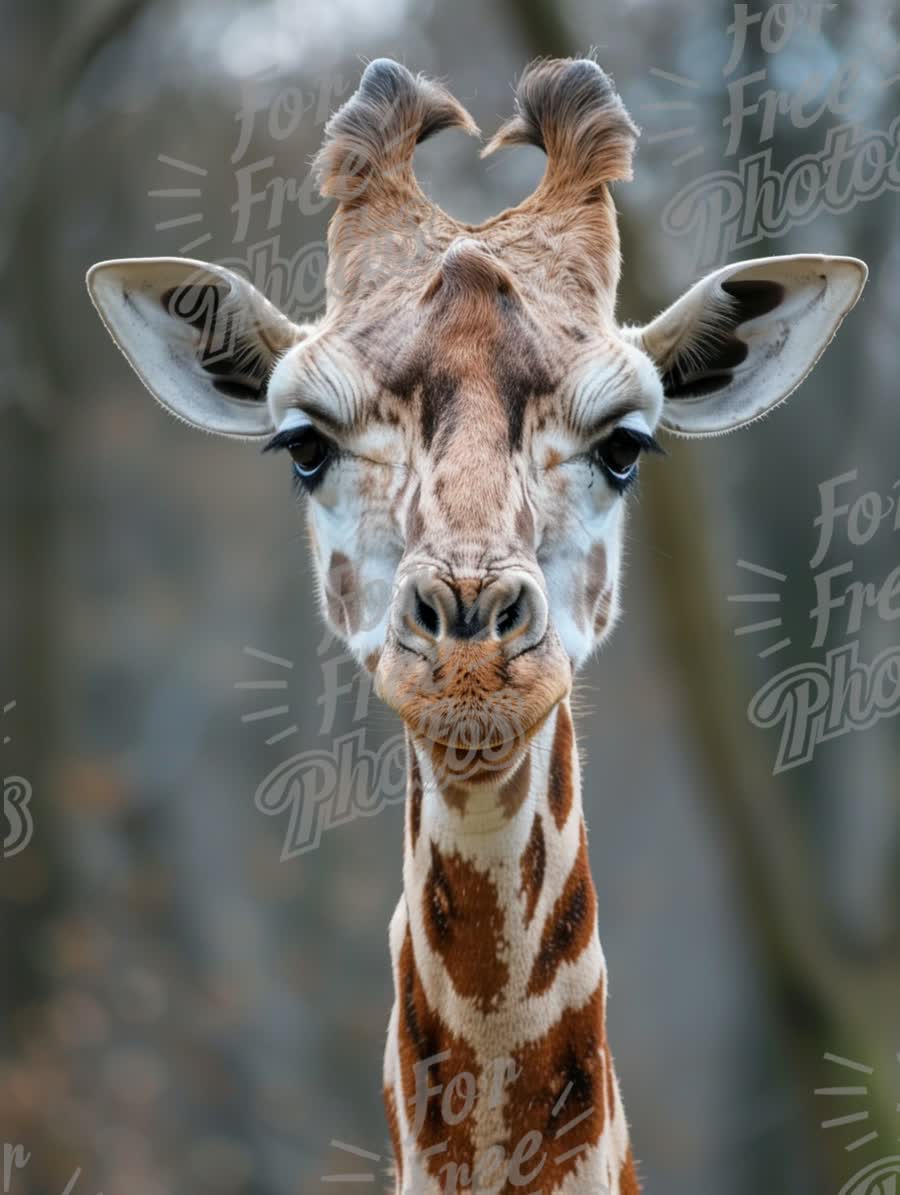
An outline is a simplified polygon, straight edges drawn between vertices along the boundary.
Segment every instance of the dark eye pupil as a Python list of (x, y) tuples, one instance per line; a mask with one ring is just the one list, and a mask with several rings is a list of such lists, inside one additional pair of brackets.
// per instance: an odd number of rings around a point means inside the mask
[(311, 429), (290, 444), (289, 452), (299, 471), (305, 474), (315, 473), (325, 462), (329, 455), (329, 444), (319, 433)]
[(634, 467), (640, 454), (641, 448), (639, 444), (625, 433), (618, 430), (598, 447), (598, 454), (601, 461), (610, 471), (618, 475), (625, 475)]

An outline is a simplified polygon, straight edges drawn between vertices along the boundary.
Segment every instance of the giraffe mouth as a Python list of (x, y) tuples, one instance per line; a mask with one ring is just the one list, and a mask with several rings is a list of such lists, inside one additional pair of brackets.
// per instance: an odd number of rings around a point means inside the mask
[(444, 780), (459, 785), (482, 785), (499, 782), (517, 767), (530, 743), (546, 723), (553, 710), (549, 710), (528, 727), (512, 736), (488, 741), (468, 742), (428, 735), (415, 735), (428, 749), (435, 772)]
[(442, 770), (456, 774), (487, 770), (499, 773), (511, 767), (518, 760), (572, 686), (570, 662), (553, 637), (545, 636), (543, 648), (507, 660), (497, 644), (475, 647), (469, 641), (458, 644), (436, 663), (412, 654), (389, 641), (378, 663), (375, 692), (400, 716), (412, 738), (422, 744)]
[(508, 737), (468, 740), (464, 737), (452, 736), (443, 737), (436, 735), (423, 734), (420, 736), (434, 746), (448, 750), (485, 753), (526, 745), (546, 722), (551, 710), (527, 727)]
[(440, 782), (463, 786), (469, 785), (480, 786), (500, 783), (516, 767), (521, 760), (527, 745), (523, 740), (514, 741), (497, 748), (467, 749), (461, 752), (432, 740), (426, 740), (435, 776)]

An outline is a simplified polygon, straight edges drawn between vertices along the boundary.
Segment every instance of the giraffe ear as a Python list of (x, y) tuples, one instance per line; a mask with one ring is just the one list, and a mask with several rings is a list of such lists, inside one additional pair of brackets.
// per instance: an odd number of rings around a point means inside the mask
[(196, 428), (232, 437), (253, 438), (269, 435), (273, 429), (267, 402), (268, 378), (278, 358), (304, 336), (304, 331), (281, 314), (251, 283), (222, 267), (181, 258), (149, 258), (106, 261), (93, 266), (87, 276), (88, 291), (108, 331), (146, 387), (163, 406)]
[(731, 265), (706, 276), (646, 327), (628, 329), (628, 336), (652, 358), (661, 374), (665, 400), (660, 424), (671, 431), (689, 436), (706, 436), (734, 430), (764, 415), (790, 395), (808, 375), (861, 295), (869, 271), (863, 262), (853, 258), (799, 255), (762, 259)]

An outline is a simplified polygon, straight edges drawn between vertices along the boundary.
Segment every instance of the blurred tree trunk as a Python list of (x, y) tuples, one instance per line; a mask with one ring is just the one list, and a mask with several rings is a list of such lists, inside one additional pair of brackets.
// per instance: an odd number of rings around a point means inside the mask
[[(43, 1010), (54, 991), (52, 933), (64, 911), (69, 863), (54, 772), (59, 750), (64, 682), (63, 628), (68, 596), (62, 570), (59, 524), (65, 508), (62, 484), (66, 421), (73, 416), (58, 400), (69, 397), (68, 366), (60, 358), (54, 318), (54, 216), (57, 185), (55, 150), (64, 127), (67, 107), (87, 67), (111, 37), (125, 29), (147, 0), (122, 0), (92, 17), (79, 12), (60, 36), (64, 7), (56, 4), (33, 7), (23, 41), (50, 50), (39, 76), (26, 73), (30, 55), (22, 53), (23, 76), (9, 82), (30, 96), (25, 134), (26, 156), (5, 197), (0, 233), (0, 261), (3, 265), (2, 319), (8, 339), (6, 411), (1, 451), (4, 530), (9, 549), (10, 641), (3, 643), (3, 690), (0, 705), (15, 699), (16, 710), (5, 718), (4, 776), (19, 774), (32, 786), (33, 837), (21, 852), (0, 862), (0, 935), (4, 944), (0, 989), (0, 1051), (12, 1067), (44, 1048)], [(35, 1155), (23, 1182), (40, 1183), (58, 1165), (54, 1144), (44, 1137), (46, 1126), (26, 1119), (25, 1104), (3, 1105), (13, 1122), (4, 1124), (4, 1141), (25, 1142)]]

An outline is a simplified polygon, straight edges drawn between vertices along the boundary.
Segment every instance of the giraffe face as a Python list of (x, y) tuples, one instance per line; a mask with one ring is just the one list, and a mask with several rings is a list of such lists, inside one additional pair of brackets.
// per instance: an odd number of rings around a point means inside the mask
[(490, 748), (529, 736), (570, 689), (572, 673), (610, 628), (615, 616), (626, 492), (636, 479), (641, 452), (651, 447), (664, 396), (659, 376), (649, 357), (609, 324), (586, 325), (563, 297), (551, 298), (551, 280), (532, 262), (504, 264), (502, 245), (460, 236), (438, 254), (433, 268), (404, 281), (413, 293), (367, 300), (293, 349), (276, 367), (268, 388), (276, 445), (291, 452), (299, 487), (307, 493), (312, 549), (325, 616), (375, 674), (378, 689), (412, 729), (438, 742)]
[(532, 197), (477, 227), (460, 224), (428, 201), (416, 182), (411, 163), (416, 143), (449, 126), (477, 132), (469, 114), (443, 88), (381, 59), (368, 65), (357, 92), (330, 120), (316, 165), (322, 193), (338, 201), (330, 226), (326, 313), (317, 324), (299, 327), (272, 306), (248, 281), (220, 266), (173, 258), (100, 262), (87, 276), (92, 297), (114, 338), (158, 401), (194, 426), (288, 450), (307, 502), (312, 548), (325, 615), (375, 675), (377, 690), (438, 756), (457, 752), (501, 771), (570, 689), (573, 670), (608, 631), (616, 613), (626, 495), (642, 452), (655, 449), (655, 427), (704, 438), (756, 420), (789, 395), (805, 378), (862, 292), (867, 268), (857, 260), (811, 255), (756, 260), (717, 269), (644, 327), (621, 327), (614, 316), (620, 261), (617, 219), (608, 184), (629, 177), (637, 131), (605, 73), (591, 60), (539, 61), (519, 81), (515, 113), (485, 149), (530, 142), (547, 152), (547, 172)]

